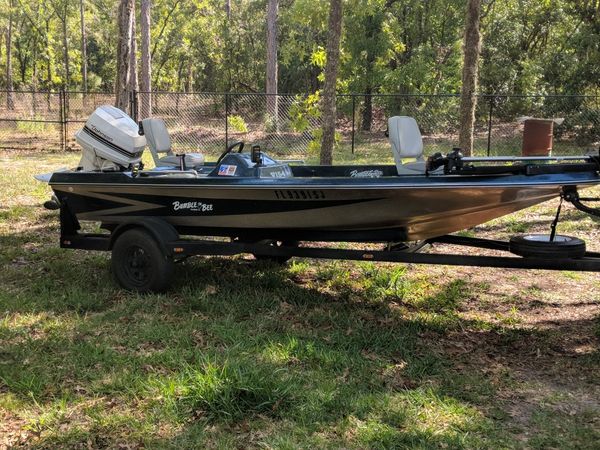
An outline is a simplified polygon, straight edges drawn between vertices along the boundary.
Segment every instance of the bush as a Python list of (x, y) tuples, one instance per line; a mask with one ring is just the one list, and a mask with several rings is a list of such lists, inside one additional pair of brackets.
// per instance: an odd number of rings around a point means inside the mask
[(33, 120), (39, 120), (39, 122), (21, 121), (17, 121), (16, 126), (18, 131), (26, 133), (38, 133), (46, 131), (48, 124), (44, 122), (42, 118), (34, 117)]
[(316, 122), (320, 122), (321, 113), (319, 107), (320, 94), (319, 91), (304, 98), (297, 96), (294, 102), (289, 109), (290, 123), (291, 129), (295, 132), (302, 133), (311, 130)]
[[(321, 143), (323, 135), (323, 131), (322, 128), (317, 128), (312, 131), (312, 138), (307, 147), (308, 153), (313, 157), (318, 157), (320, 153), (321, 147)], [(340, 143), (342, 137), (340, 133), (336, 131), (334, 135), (334, 148)]]
[(246, 123), (242, 117), (238, 115), (230, 115), (227, 120), (228, 121), (228, 125), (233, 131), (242, 133), (246, 133), (248, 132), (248, 128)]

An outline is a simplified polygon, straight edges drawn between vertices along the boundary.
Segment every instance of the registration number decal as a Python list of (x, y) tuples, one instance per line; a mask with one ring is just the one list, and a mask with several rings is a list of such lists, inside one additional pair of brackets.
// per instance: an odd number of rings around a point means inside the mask
[(318, 200), (326, 198), (324, 191), (320, 190), (275, 190), (275, 195), (277, 199), (294, 200)]

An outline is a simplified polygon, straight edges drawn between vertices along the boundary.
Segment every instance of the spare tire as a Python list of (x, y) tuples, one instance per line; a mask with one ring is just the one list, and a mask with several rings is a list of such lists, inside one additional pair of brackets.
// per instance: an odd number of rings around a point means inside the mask
[(510, 252), (525, 257), (552, 258), (579, 258), (584, 256), (586, 252), (586, 246), (584, 241), (579, 238), (561, 235), (556, 235), (553, 241), (550, 240), (550, 235), (538, 234), (530, 234), (528, 235), (514, 236), (510, 238), (509, 247)]

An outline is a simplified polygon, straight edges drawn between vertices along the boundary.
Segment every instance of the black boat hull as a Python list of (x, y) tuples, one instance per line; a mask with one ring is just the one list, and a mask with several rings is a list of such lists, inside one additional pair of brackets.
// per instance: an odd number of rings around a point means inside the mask
[(60, 201), (66, 201), (78, 220), (98, 221), (108, 228), (144, 217), (155, 216), (170, 222), (181, 234), (230, 236), (246, 239), (344, 240), (351, 241), (408, 241), (432, 238), (465, 229), (557, 197), (565, 186), (587, 187), (600, 182), (595, 172), (580, 173), (527, 176), (494, 176), (472, 177), (448, 176), (384, 177), (373, 179), (323, 178), (295, 178), (283, 180), (243, 179), (208, 179), (176, 180), (136, 177), (121, 173), (112, 175), (76, 173), (55, 174), (50, 183)]

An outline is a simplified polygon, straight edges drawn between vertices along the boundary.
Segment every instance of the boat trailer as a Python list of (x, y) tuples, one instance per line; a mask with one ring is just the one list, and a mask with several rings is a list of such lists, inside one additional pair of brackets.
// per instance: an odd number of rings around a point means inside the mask
[[(126, 231), (137, 230), (144, 233), (157, 245), (164, 260), (173, 263), (180, 262), (192, 256), (231, 256), (241, 254), (252, 254), (261, 259), (284, 261), (292, 257), (401, 263), (488, 267), (523, 269), (534, 269), (600, 272), (600, 253), (587, 251), (578, 257), (568, 257), (555, 255), (528, 257), (516, 256), (510, 242), (457, 235), (446, 235), (423, 241), (413, 246), (389, 243), (381, 250), (322, 247), (311, 245), (311, 241), (304, 241), (301, 246), (294, 243), (290, 245), (283, 242), (274, 245), (273, 241), (246, 242), (232, 239), (231, 241), (187, 238), (181, 238), (175, 229), (164, 220), (151, 217), (140, 219), (120, 225), (110, 233), (81, 233), (78, 221), (65, 202), (60, 205), (60, 244), (62, 248), (104, 251), (112, 251), (115, 260), (115, 245)], [(442, 252), (421, 252), (428, 248), (437, 248), (447, 245), (465, 248), (477, 248), (499, 251), (505, 254), (490, 256)], [(561, 198), (574, 204), (579, 210), (598, 216), (600, 211), (581, 204), (583, 200), (593, 201), (598, 199), (582, 199), (578, 195), (576, 190), (564, 192)], [(560, 205), (551, 228), (554, 234), (560, 211)], [(160, 263), (160, 257), (151, 264)], [(136, 290), (134, 286), (124, 285), (128, 288)], [(129, 262), (135, 266), (141, 264)]]

